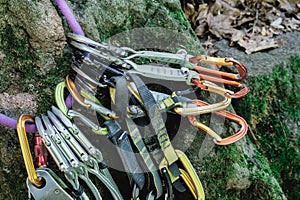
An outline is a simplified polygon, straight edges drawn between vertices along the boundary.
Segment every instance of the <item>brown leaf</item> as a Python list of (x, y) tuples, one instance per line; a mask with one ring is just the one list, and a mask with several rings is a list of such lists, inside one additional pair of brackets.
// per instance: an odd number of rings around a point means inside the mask
[(248, 16), (244, 17), (240, 20), (238, 21), (236, 25), (232, 26), (235, 27), (239, 27), (244, 24), (247, 23), (248, 23), (255, 20), (255, 17), (246, 17)]
[(197, 36), (201, 36), (204, 35), (204, 34), (207, 30), (207, 26), (205, 22), (201, 22), (203, 23), (199, 23), (201, 24), (195, 28), (197, 29), (194, 30)]
[(232, 34), (231, 38), (231, 42), (236, 42), (243, 38), (245, 36), (245, 32), (243, 31), (238, 30), (234, 29), (237, 30)]
[(192, 4), (188, 3), (187, 3), (185, 7), (184, 5), (184, 12), (186, 16), (187, 20), (188, 19), (192, 18), (190, 17), (194, 15), (196, 11), (195, 10), (194, 6)]
[(220, 38), (231, 38), (231, 35), (236, 31), (231, 25), (234, 19), (235, 18), (230, 17), (226, 15), (220, 14), (216, 16), (214, 16), (210, 13), (209, 13), (207, 18), (208, 28), (209, 26), (209, 31), (217, 37)]
[(260, 36), (256, 36), (246, 40), (248, 39), (242, 39), (238, 41), (238, 43), (240, 46), (245, 48), (245, 52), (248, 54), (250, 54), (254, 52), (260, 51), (272, 48), (277, 48), (278, 46), (277, 42), (272, 38)]
[(199, 11), (198, 15), (196, 19), (197, 21), (202, 20), (207, 18), (207, 16), (209, 8), (207, 4), (203, 4), (199, 5), (199, 7), (198, 11)]

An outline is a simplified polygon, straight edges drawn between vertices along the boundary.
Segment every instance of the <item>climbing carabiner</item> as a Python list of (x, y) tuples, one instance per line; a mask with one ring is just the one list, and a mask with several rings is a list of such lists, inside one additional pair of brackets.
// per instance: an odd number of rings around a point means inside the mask
[[(175, 151), (178, 156), (178, 162), (179, 160), (184, 169), (179, 168), (180, 172), (180, 177), (185, 183), (196, 200), (204, 200), (205, 196), (203, 188), (200, 180), (195, 170), (186, 155), (181, 151), (176, 149)], [(172, 173), (170, 171), (167, 160), (164, 158), (159, 165), (159, 169), (160, 168), (162, 173), (165, 173), (161, 170), (166, 170), (168, 173), (171, 183), (173, 183), (179, 179), (175, 177), (174, 177)]]
[(112, 111), (108, 109), (101, 105), (97, 104), (92, 101), (81, 96), (79, 92), (76, 87), (75, 83), (73, 82), (69, 76), (67, 76), (66, 79), (66, 86), (70, 93), (76, 101), (86, 108), (94, 110), (105, 116), (110, 118), (115, 119), (117, 118), (116, 114)]
[(208, 64), (212, 64), (224, 66), (234, 66), (235, 68), (238, 72), (238, 74), (229, 73), (208, 69), (200, 66), (196, 66), (193, 68), (201, 73), (207, 73), (211, 75), (224, 78), (228, 78), (232, 80), (242, 80), (246, 78), (247, 76), (247, 69), (244, 65), (244, 64), (232, 58), (227, 58), (229, 57), (224, 58), (220, 58), (205, 56), (202, 55), (198, 56), (190, 57), (189, 60), (192, 63), (196, 64), (200, 62)]
[[(247, 132), (248, 128), (248, 125), (246, 121), (241, 117), (228, 111), (222, 110), (213, 113), (217, 115), (221, 116), (240, 125), (241, 126), (239, 130), (237, 132), (230, 136), (226, 138), (221, 138), (218, 134), (208, 127), (202, 123), (198, 121), (197, 121), (196, 117), (192, 116), (188, 116), (188, 118), (191, 124), (196, 127), (200, 130), (204, 131), (207, 134), (212, 137), (214, 142), (219, 145), (226, 145), (231, 144), (238, 141), (239, 140), (244, 137)], [(194, 100), (197, 105), (202, 106), (206, 106), (210, 104), (200, 100)]]
[(34, 119), (31, 115), (25, 114), (24, 114), (20, 116), (17, 121), (17, 130), (21, 148), (25, 164), (28, 176), (29, 181), (34, 185), (37, 187), (38, 187), (42, 186), (43, 182), (43, 180), (37, 176), (32, 157), (26, 133), (25, 124), (26, 122), (30, 122), (34, 123)]
[[(55, 92), (55, 96), (56, 102), (59, 108), (60, 109), (58, 109), (54, 107), (55, 113), (60, 115), (62, 116), (58, 116), (62, 119), (64, 116), (69, 118), (68, 121), (69, 121), (68, 124), (70, 127), (74, 127), (75, 125), (72, 123), (71, 123), (69, 119), (73, 119), (75, 117), (79, 118), (82, 122), (92, 129), (93, 132), (100, 135), (106, 135), (107, 133), (107, 129), (99, 126), (93, 122), (85, 116), (78, 112), (74, 110), (68, 109), (64, 100), (64, 90), (66, 87), (66, 83), (64, 82), (60, 82), (56, 87)], [(67, 120), (65, 120), (63, 121), (67, 123)], [(77, 127), (74, 128), (77, 129)]]
[(180, 107), (175, 107), (174, 110), (176, 113), (182, 116), (195, 115), (197, 115), (209, 113), (224, 109), (230, 105), (231, 101), (231, 98), (226, 94), (233, 94), (233, 92), (229, 90), (220, 87), (208, 81), (200, 81), (197, 79), (193, 79), (192, 82), (199, 86), (203, 87), (202, 90), (204, 90), (218, 94), (224, 97), (224, 100), (210, 105), (203, 106), (199, 106), (193, 102), (189, 103), (187, 102)]

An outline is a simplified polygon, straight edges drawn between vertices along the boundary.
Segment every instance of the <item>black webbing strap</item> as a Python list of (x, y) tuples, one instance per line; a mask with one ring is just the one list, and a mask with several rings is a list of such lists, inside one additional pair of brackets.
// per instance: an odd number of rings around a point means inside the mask
[(121, 119), (125, 119), (128, 129), (130, 135), (132, 140), (138, 151), (149, 171), (151, 175), (156, 192), (156, 198), (160, 197), (163, 193), (162, 185), (160, 177), (156, 167), (143, 141), (143, 139), (137, 126), (132, 119), (127, 116), (127, 108), (129, 104), (128, 95), (127, 81), (126, 81), (125, 77), (117, 77), (116, 79), (115, 77), (116, 84), (115, 101), (117, 110), (119, 111), (119, 115)]
[(129, 76), (135, 84), (139, 93), (140, 96), (144, 104), (144, 106), (149, 117), (151, 122), (151, 124), (157, 137), (160, 147), (162, 150), (166, 160), (167, 160), (169, 168), (171, 172), (174, 177), (179, 177), (180, 173), (179, 169), (176, 163), (178, 159), (178, 157), (172, 145), (168, 135), (167, 130), (166, 128), (158, 106), (153, 96), (147, 87), (141, 79), (137, 76), (133, 74), (128, 74)]
[(144, 187), (145, 182), (145, 178), (143, 173), (134, 154), (127, 132), (122, 130), (119, 124), (114, 120), (109, 120), (105, 122), (104, 121), (104, 126), (106, 126), (108, 131), (108, 137), (113, 143), (114, 144), (118, 146), (117, 150), (119, 154), (129, 177), (136, 183), (140, 190)]

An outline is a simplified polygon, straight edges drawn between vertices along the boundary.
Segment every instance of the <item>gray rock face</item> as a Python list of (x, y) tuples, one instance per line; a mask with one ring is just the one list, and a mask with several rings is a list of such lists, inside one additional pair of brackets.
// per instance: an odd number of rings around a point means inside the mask
[(18, 27), (22, 30), (24, 30), (27, 36), (26, 36), (33, 51), (38, 58), (36, 64), (44, 70), (48, 70), (49, 68), (53, 68), (56, 64), (54, 57), (61, 54), (64, 47), (66, 43), (65, 40), (64, 31), (62, 25), (61, 20), (56, 10), (50, 1), (45, 0), (39, 1), (20, 1), (7, 1), (8, 16), (10, 15), (8, 22), (11, 26)]

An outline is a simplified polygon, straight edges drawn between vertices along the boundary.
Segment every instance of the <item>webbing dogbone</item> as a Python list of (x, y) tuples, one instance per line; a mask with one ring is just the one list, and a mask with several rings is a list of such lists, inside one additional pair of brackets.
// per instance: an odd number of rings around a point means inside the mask
[[(157, 140), (167, 162), (167, 166), (165, 166), (169, 171), (171, 179), (173, 186), (179, 191), (184, 193), (185, 189), (179, 181), (180, 175), (180, 171), (176, 161), (178, 161), (178, 157), (172, 145), (167, 132), (161, 113), (157, 104), (153, 96), (141, 79), (137, 76), (133, 74), (128, 74), (135, 84), (142, 100), (148, 116), (149, 116), (151, 124), (154, 130)], [(160, 161), (157, 161), (159, 166), (160, 166)]]
[(117, 148), (118, 152), (126, 170), (127, 170), (127, 174), (132, 178), (137, 185), (141, 190), (144, 186), (145, 182), (145, 178), (135, 156), (133, 156), (134, 153), (130, 142), (128, 137), (128, 133), (127, 132), (122, 130), (119, 124), (114, 120), (109, 120), (105, 122), (104, 121), (104, 126), (106, 126), (108, 130), (108, 134), (109, 133), (107, 137), (111, 140), (113, 144), (117, 145), (120, 148)]
[[(178, 159), (178, 157), (172, 145), (170, 140), (162, 118), (161, 113), (157, 104), (153, 96), (141, 79), (137, 76), (132, 74), (129, 74), (130, 78), (132, 79), (135, 84), (145, 106), (147, 114), (149, 117), (151, 121), (152, 126), (157, 136), (158, 141), (161, 148), (165, 156), (169, 166), (171, 167)], [(179, 176), (180, 173), (178, 167), (174, 167), (174, 171), (172, 173), (175, 177)]]
[[(204, 195), (203, 188), (199, 179), (194, 169), (186, 156), (182, 151), (176, 150), (175, 151), (171, 144), (170, 142), (167, 148), (171, 146), (177, 158), (172, 165), (176, 164), (175, 166), (179, 171), (179, 176), (174, 175), (174, 168), (170, 165), (170, 161), (165, 154), (169, 152), (162, 149), (165, 157), (159, 162), (159, 167), (162, 173), (166, 175), (165, 180), (169, 180), (174, 185), (177, 190), (179, 185), (175, 185), (181, 182), (178, 182), (180, 176), (188, 187), (195, 198), (196, 199), (205, 199)], [(157, 140), (159, 141), (159, 136), (162, 132), (162, 128), (159, 126), (164, 126), (164, 122), (161, 120), (162, 125), (158, 126), (159, 120), (155, 123), (152, 122), (153, 118), (155, 120), (153, 115), (157, 114), (157, 113), (161, 114), (155, 100), (153, 96), (146, 86), (140, 78), (130, 74), (128, 76), (132, 79), (136, 86), (140, 96), (143, 101), (145, 107), (148, 102), (150, 102), (150, 105), (147, 105), (146, 111), (151, 121), (152, 126), (157, 125), (158, 129), (156, 131)], [(180, 169), (175, 162), (179, 160), (182, 164), (185, 170)], [(150, 115), (148, 113), (156, 109), (157, 111)], [(157, 107), (151, 107), (151, 103)], [(170, 185), (168, 191), (172, 191)], [(170, 141), (167, 133), (166, 138)], [(153, 126), (154, 130), (157, 128)]]
[[(116, 77), (115, 79), (116, 83), (115, 102), (116, 108), (120, 113), (120, 118), (125, 119), (128, 130), (132, 140), (136, 147), (151, 175), (153, 180), (154, 185), (156, 192), (156, 198), (160, 197), (163, 193), (162, 185), (160, 177), (158, 173), (155, 165), (151, 158), (150, 154), (147, 149), (144, 143), (140, 132), (137, 126), (133, 121), (127, 114), (128, 101), (128, 93), (127, 82), (125, 78), (126, 77), (120, 76), (122, 77)], [(153, 194), (150, 191), (149, 195)]]

